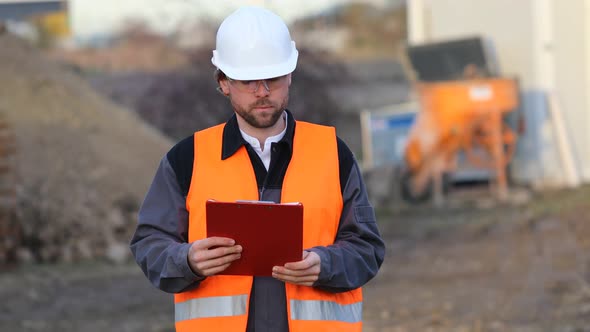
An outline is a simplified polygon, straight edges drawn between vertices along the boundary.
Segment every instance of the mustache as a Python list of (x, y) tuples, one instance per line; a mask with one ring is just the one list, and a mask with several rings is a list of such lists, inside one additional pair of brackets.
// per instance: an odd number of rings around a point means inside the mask
[(250, 108), (259, 107), (275, 107), (276, 105), (269, 100), (267, 99), (261, 99), (250, 105), (252, 107)]

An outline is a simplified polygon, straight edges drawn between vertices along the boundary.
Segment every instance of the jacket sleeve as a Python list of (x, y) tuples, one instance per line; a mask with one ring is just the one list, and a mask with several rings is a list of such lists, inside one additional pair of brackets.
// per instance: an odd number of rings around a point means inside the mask
[(337, 235), (334, 244), (326, 247), (315, 247), (310, 249), (319, 255), (321, 259), (321, 270), (319, 278), (313, 286), (329, 292), (342, 292), (361, 287), (376, 275), (384, 259), (385, 247), (378, 230), (374, 210), (370, 203), (358, 164), (352, 156), (352, 166), (347, 179), (343, 178), (346, 183), (342, 191), (343, 199), (343, 207)]
[(174, 171), (166, 156), (161, 161), (154, 178), (138, 214), (138, 225), (130, 243), (130, 247), (136, 261), (152, 284), (165, 292), (176, 293), (197, 287), (204, 278), (196, 275), (189, 266), (187, 260), (189, 247), (188, 238), (188, 212), (186, 208), (186, 199), (182, 193)]

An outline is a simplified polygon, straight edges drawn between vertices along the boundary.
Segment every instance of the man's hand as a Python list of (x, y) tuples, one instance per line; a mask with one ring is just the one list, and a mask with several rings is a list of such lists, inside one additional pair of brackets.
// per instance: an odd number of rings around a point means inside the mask
[(320, 257), (315, 252), (307, 251), (303, 251), (303, 261), (287, 263), (282, 267), (277, 266), (273, 267), (273, 271), (272, 276), (276, 279), (298, 285), (312, 286), (314, 282), (318, 280), (320, 272), (321, 262)]
[(188, 254), (188, 263), (195, 274), (206, 277), (217, 274), (228, 268), (231, 263), (241, 257), (242, 247), (239, 245), (235, 245), (235, 241), (233, 239), (221, 237), (212, 237), (196, 241), (191, 244)]

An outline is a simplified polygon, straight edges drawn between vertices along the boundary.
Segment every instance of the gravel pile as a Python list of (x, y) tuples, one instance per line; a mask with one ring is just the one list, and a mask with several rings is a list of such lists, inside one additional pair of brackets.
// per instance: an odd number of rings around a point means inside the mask
[(0, 259), (36, 262), (64, 262), (100, 258), (121, 262), (129, 259), (128, 243), (136, 222), (136, 212), (160, 159), (173, 143), (155, 129), (145, 123), (135, 114), (122, 109), (98, 94), (81, 78), (72, 71), (49, 60), (33, 47), (9, 34), (0, 34), (0, 112), (12, 129), (16, 142), (13, 171), (16, 197), (15, 210), (10, 212), (11, 217), (0, 222), (12, 225), (12, 233), (0, 234), (0, 238), (13, 244), (10, 252), (0, 252)]

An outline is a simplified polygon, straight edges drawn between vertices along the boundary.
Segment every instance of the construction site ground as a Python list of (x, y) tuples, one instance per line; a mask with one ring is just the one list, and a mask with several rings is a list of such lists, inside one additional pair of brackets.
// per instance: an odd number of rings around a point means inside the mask
[[(500, 204), (491, 199), (485, 186), (450, 192), (445, 209), (428, 206), (393, 208), (387, 206), (379, 208), (379, 225), (387, 245), (387, 256), (379, 275), (365, 287), (364, 331), (590, 331), (590, 221), (588, 216), (590, 188), (532, 194), (531, 199)], [(95, 261), (70, 265), (34, 265), (17, 267), (0, 272), (0, 331), (101, 331), (173, 331), (173, 312), (172, 297), (153, 288), (134, 264), (113, 265)]]

